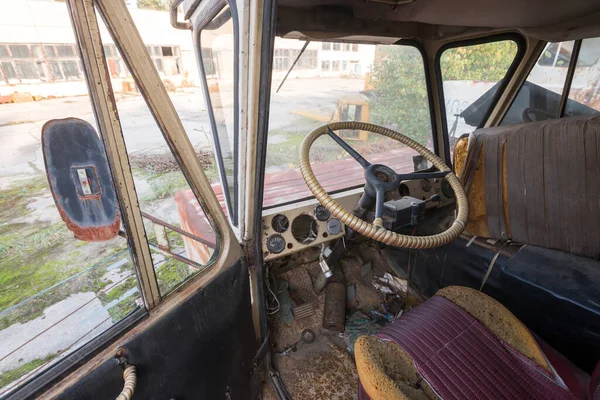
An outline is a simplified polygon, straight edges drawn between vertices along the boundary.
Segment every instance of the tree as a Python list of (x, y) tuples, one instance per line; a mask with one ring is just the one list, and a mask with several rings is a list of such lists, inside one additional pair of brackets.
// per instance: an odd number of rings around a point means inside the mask
[(137, 5), (139, 8), (146, 9), (150, 9), (163, 11), (167, 11), (168, 9), (168, 4), (166, 0), (137, 0)]
[[(429, 107), (423, 62), (420, 52), (415, 48), (407, 46), (377, 46), (375, 60), (372, 70), (372, 79), (374, 92), (371, 97), (371, 118), (374, 123), (395, 129), (424, 145), (431, 136), (431, 131)], [(459, 47), (447, 50), (442, 55), (440, 63), (443, 80), (487, 81), (496, 82), (504, 77), (517, 52), (517, 45), (511, 40)]]
[(504, 41), (492, 42), (478, 45), (458, 47), (447, 50), (443, 53), (440, 59), (440, 65), (444, 81), (453, 80), (484, 81), (496, 82), (502, 79), (508, 70), (517, 52), (517, 44), (509, 39)]
[(416, 48), (407, 46), (378, 46), (376, 50), (375, 61), (372, 69), (374, 94), (370, 102), (371, 110), (371, 120), (375, 123), (395, 129), (417, 141), (424, 144), (431, 136), (429, 105), (422, 58), (420, 53)]

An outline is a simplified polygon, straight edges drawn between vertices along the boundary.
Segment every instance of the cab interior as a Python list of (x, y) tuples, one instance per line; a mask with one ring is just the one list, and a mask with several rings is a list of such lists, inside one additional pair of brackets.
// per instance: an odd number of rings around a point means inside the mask
[[(202, 206), (212, 214), (222, 246), (216, 268), (185, 286), (143, 320), (60, 374), (23, 393), (49, 398), (113, 398), (123, 384), (122, 371), (114, 362), (114, 349), (125, 348), (137, 370), (137, 383), (128, 398), (285, 399), (600, 398), (600, 66), (600, 6), (595, 1), (577, 0), (571, 2), (466, 0), (272, 1), (200, 0), (171, 2), (172, 25), (191, 32), (202, 71), (207, 76), (206, 48), (216, 52), (228, 43), (205, 39), (223, 30), (235, 36), (233, 82), (204, 79), (204, 95), (214, 103), (233, 101), (237, 106), (213, 113), (212, 122), (222, 184), (210, 186), (178, 138), (180, 125), (135, 51), (134, 27), (118, 26), (116, 0), (94, 2), (126, 56), (137, 81)], [(317, 64), (331, 72), (336, 68), (361, 77), (348, 91), (324, 80), (302, 81), (302, 72)], [(301, 133), (292, 158), (272, 162), (282, 128), (281, 115), (293, 115), (294, 130)], [(316, 58), (317, 51), (353, 53), (352, 59)], [(78, 0), (68, 0), (74, 20), (86, 12)], [(333, 94), (330, 108), (314, 110), (319, 98)], [(234, 86), (233, 100), (218, 96), (227, 83)], [(356, 67), (368, 53), (372, 60), (368, 71)], [(301, 93), (301, 101), (286, 101), (289, 91)], [(233, 145), (228, 152), (217, 140)], [(231, 140), (231, 129), (243, 133)]]

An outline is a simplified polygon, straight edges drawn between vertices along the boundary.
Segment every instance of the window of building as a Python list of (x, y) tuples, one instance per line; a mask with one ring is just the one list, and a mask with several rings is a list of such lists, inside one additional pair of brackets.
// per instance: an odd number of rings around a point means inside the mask
[(353, 52), (357, 52), (358, 50), (358, 44), (352, 44), (352, 50)]
[(322, 50), (326, 51), (331, 50), (331, 43), (327, 42), (323, 42), (325, 43), (322, 43)]
[(515, 40), (497, 40), (483, 43), (463, 45), (442, 50), (439, 62), (443, 83), (443, 95), (445, 107), (447, 130), (450, 140), (450, 148), (452, 151), (454, 143), (462, 134), (469, 133), (482, 125), (495, 102), (497, 91), (517, 57), (519, 46)]
[(343, 44), (343, 50), (346, 51), (351, 51), (351, 44), (345, 43), (347, 44)]
[(335, 51), (340, 51), (341, 49), (341, 44), (339, 43), (333, 43), (332, 48)]
[(341, 65), (342, 71), (346, 71), (347, 70), (347, 66), (348, 62), (347, 60), (342, 60), (342, 64)]
[(0, 59), (10, 58), (10, 54), (8, 50), (8, 47), (9, 46), (0, 44)]
[[(274, 48), (274, 55), (273, 70), (288, 70), (296, 59), (300, 53), (300, 49)], [(294, 70), (314, 69), (317, 68), (317, 50), (311, 49), (306, 49), (295, 65)]]
[[(391, 45), (361, 45), (361, 59), (356, 61), (356, 55), (342, 53), (339, 60), (321, 60), (320, 70), (304, 71), (288, 78), (276, 93), (280, 80), (274, 79), (271, 92), (269, 131), (266, 160), (265, 188), (263, 206), (270, 207), (287, 202), (298, 201), (312, 196), (300, 176), (297, 162), (298, 148), (306, 134), (326, 121), (356, 120), (382, 125), (403, 133), (432, 149), (433, 145), (428, 93), (423, 59), (419, 50), (411, 46)], [(364, 173), (361, 166), (353, 161), (343, 150), (328, 137), (319, 137), (312, 146), (311, 161), (316, 165), (315, 174), (327, 192), (351, 188), (364, 184)], [(339, 134), (369, 161), (376, 155), (399, 173), (413, 172), (414, 168), (413, 158), (417, 153), (396, 141), (379, 135), (353, 130), (344, 130)], [(338, 71), (342, 65), (347, 65), (351, 60), (356, 66), (355, 79), (349, 80), (338, 74), (326, 74), (331, 69)], [(289, 187), (286, 193), (277, 193), (276, 182), (285, 181), (298, 183)], [(374, 74), (370, 84), (365, 85), (367, 79), (366, 72)], [(287, 40), (277, 38), (276, 43), (282, 47)]]
[[(230, 218), (233, 224), (237, 226), (237, 196), (238, 190), (237, 175), (238, 157), (237, 153), (238, 138), (237, 95), (237, 84), (236, 69), (238, 44), (235, 38), (237, 29), (231, 16), (231, 9), (227, 5), (200, 33), (200, 46), (202, 50), (201, 54), (210, 54), (212, 58), (202, 58), (202, 65), (204, 72), (205, 86), (217, 89), (208, 91), (208, 102), (218, 166)], [(289, 64), (290, 51), (287, 49), (280, 52), (281, 68), (286, 68), (285, 64)], [(215, 74), (209, 78), (206, 71), (214, 68)]]
[(182, 74), (182, 63), (180, 55), (180, 50), (179, 46), (158, 46), (154, 45), (150, 46), (147, 45), (146, 48), (152, 59), (157, 70), (161, 76), (172, 76)]

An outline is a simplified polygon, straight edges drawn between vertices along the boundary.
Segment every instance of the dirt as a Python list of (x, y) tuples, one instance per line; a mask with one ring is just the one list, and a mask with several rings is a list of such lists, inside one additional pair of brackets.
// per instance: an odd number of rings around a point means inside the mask
[[(179, 171), (180, 167), (174, 157), (170, 152), (157, 154), (141, 153), (140, 152), (130, 155), (131, 166), (146, 171), (150, 170), (154, 173), (161, 173), (175, 171)], [(213, 165), (215, 161), (214, 155), (210, 152), (197, 150), (196, 154), (203, 168), (205, 169)]]

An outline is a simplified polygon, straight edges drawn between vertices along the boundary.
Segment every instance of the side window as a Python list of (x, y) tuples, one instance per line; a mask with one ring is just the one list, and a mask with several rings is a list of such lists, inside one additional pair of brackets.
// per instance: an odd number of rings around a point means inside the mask
[[(96, 125), (74, 41), (71, 36), (72, 44), (57, 45), (40, 43), (27, 45), (0, 45), (0, 56), (5, 73), (11, 64), (23, 80), (33, 54), (42, 58), (45, 73), (55, 68), (53, 82), (44, 84), (30, 83), (4, 89), (15, 102), (0, 105), (0, 135), (3, 139), (0, 148), (0, 399), (38, 373), (67, 357), (135, 312), (145, 312), (127, 239), (119, 236), (104, 242), (86, 242), (78, 240), (67, 228), (55, 203), (49, 187), (40, 143), (42, 127), (48, 120), (76, 116)], [(66, 15), (65, 3), (54, 3), (55, 8)], [(56, 21), (70, 30), (70, 21)], [(41, 71), (31, 68), (32, 74)], [(44, 55), (38, 52), (45, 47)]]
[[(351, 121), (371, 122), (397, 130), (433, 150), (433, 143), (427, 86), (423, 59), (417, 47), (401, 45), (345, 44), (310, 42), (283, 84), (283, 80), (288, 70), (280, 60), (288, 54), (290, 67), (305, 43), (299, 41), (276, 37), (275, 44), (265, 178), (264, 207), (271, 207), (283, 203), (309, 198), (311, 194), (301, 177), (298, 166), (298, 152), (300, 144), (309, 131), (328, 122)], [(364, 174), (361, 167), (329, 137), (322, 136), (312, 145), (311, 158), (316, 176), (327, 191), (338, 191), (364, 185)], [(389, 165), (400, 174), (428, 167), (413, 158), (417, 153), (396, 141), (376, 134), (358, 130), (339, 131), (340, 136), (369, 160)], [(281, 191), (281, 182), (287, 182), (286, 191)]]
[(483, 124), (497, 98), (496, 94), (503, 80), (506, 76), (518, 53), (518, 44), (513, 40), (501, 40), (486, 43), (460, 46), (447, 49), (442, 52), (439, 61), (443, 84), (443, 92), (448, 133), (450, 141), (450, 149), (454, 148), (454, 142), (463, 134), (471, 132)]
[[(573, 41), (547, 44), (538, 61), (519, 91), (501, 124), (513, 124), (547, 120), (562, 117), (600, 113), (600, 38), (592, 38), (577, 42)], [(568, 77), (569, 67), (575, 69), (568, 94), (564, 93), (565, 82)], [(568, 95), (563, 114), (560, 107), (562, 98)], [(572, 60), (572, 53), (579, 45), (579, 52), (576, 60)], [(571, 65), (573, 61), (577, 63), (573, 66)]]
[(526, 80), (523, 84), (511, 106), (500, 125), (515, 124), (549, 119), (558, 117), (559, 109), (569, 65), (571, 61), (571, 54), (574, 45), (574, 41), (555, 43), (548, 43)]
[[(217, 243), (215, 231), (192, 191), (174, 156), (169, 148), (144, 99), (136, 89), (130, 72), (123, 62), (125, 79), (112, 79), (113, 87), (119, 99), (117, 106), (148, 242), (161, 298), (165, 297), (195, 275), (204, 271), (211, 263), (216, 253)], [(175, 43), (170, 41), (157, 45), (153, 42), (144, 44), (167, 90), (171, 92), (171, 98), (182, 121), (207, 121), (206, 113), (197, 110), (197, 105), (201, 98), (201, 91), (189, 87), (187, 77), (198, 73), (193, 58), (181, 56), (180, 47), (188, 47), (191, 54), (189, 37)], [(187, 132), (209, 179), (215, 178), (214, 158), (210, 149), (209, 138), (202, 132), (206, 127), (192, 124)], [(113, 40), (106, 34), (103, 39), (109, 72), (112, 66), (111, 60), (122, 60), (122, 56), (114, 45), (107, 44)], [(162, 19), (160, 29), (167, 31), (174, 29), (169, 24), (167, 19)]]
[[(40, 142), (42, 125), (51, 119), (77, 117), (88, 121), (97, 128), (65, 3), (51, 1), (47, 6), (64, 18), (53, 20), (52, 27), (38, 27), (30, 44), (0, 44), (0, 86), (2, 90), (0, 109), (0, 211), (0, 399), (68, 357), (79, 359), (88, 350), (84, 346), (120, 330), (145, 312), (132, 255), (126, 239), (120, 236), (104, 242), (84, 242), (76, 239), (63, 222), (49, 189)], [(198, 203), (128, 71), (121, 55), (109, 35), (103, 35), (104, 50), (113, 87), (160, 294), (163, 298), (194, 276), (210, 266), (218, 243), (210, 222)], [(208, 116), (196, 106), (202, 99), (202, 93), (191, 78), (199, 76), (191, 41), (187, 35), (147, 35), (155, 39), (146, 44), (155, 66), (168, 89), (209, 178), (218, 179), (209, 137), (205, 132), (209, 129)], [(167, 13), (141, 12), (137, 14), (142, 22), (141, 35), (145, 36), (144, 26), (162, 32), (173, 31)], [(25, 80), (27, 74), (49, 77), (47, 82)], [(55, 31), (60, 31), (62, 44), (46, 43), (46, 37), (56, 40)], [(36, 15), (24, 13), (19, 20), (33, 24)], [(3, 86), (8, 80), (12, 86)]]
[(237, 226), (237, 205), (238, 125), (238, 119), (236, 110), (237, 88), (237, 43), (231, 9), (227, 6), (200, 32), (201, 60), (205, 83), (207, 90), (206, 102), (211, 120), (217, 162), (227, 205), (233, 224)]
[(569, 94), (569, 99), (566, 104), (565, 112), (565, 116), (589, 114), (595, 114), (600, 112), (600, 38), (590, 38), (582, 41), (572, 82), (571, 83)]

